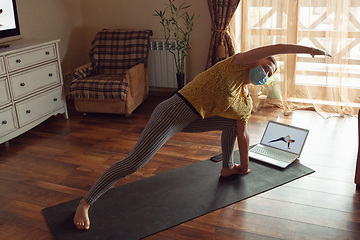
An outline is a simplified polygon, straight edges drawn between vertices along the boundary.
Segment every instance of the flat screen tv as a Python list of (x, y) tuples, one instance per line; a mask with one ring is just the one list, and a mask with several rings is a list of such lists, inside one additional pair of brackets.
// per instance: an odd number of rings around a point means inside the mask
[(1, 0), (0, 9), (0, 46), (4, 47), (9, 45), (8, 42), (19, 39), (20, 37), (20, 30), (17, 11), (16, 5), (16, 1), (14, 0)]

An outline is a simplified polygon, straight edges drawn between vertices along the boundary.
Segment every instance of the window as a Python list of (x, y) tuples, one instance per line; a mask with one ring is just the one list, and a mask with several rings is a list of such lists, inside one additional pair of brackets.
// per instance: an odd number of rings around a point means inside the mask
[[(299, 54), (295, 56), (287, 55), (277, 56), (281, 71), (275, 75), (280, 79), (285, 97), (292, 98), (300, 98), (319, 99), (329, 101), (342, 101), (345, 89), (350, 102), (360, 103), (360, 63), (360, 0), (346, 0), (342, 1), (334, 0), (242, 0), (233, 19), (231, 30), (237, 52), (244, 51), (261, 46), (279, 43), (293, 43), (327, 50), (333, 54), (332, 58), (317, 57), (313, 58), (309, 55)], [(334, 97), (334, 89), (342, 96)], [(328, 93), (332, 90), (332, 94)]]

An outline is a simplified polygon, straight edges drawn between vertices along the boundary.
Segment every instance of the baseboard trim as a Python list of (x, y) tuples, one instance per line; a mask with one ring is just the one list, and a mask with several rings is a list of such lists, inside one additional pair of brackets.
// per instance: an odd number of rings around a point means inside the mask
[(177, 88), (170, 88), (154, 87), (149, 87), (149, 95), (154, 96), (170, 96), (172, 92), (173, 93), (176, 89)]

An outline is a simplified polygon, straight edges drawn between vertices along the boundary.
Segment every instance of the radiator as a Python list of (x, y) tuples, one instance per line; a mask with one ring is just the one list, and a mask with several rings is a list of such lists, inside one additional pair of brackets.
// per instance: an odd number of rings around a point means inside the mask
[[(150, 76), (149, 85), (152, 87), (175, 88), (177, 88), (176, 71), (176, 67), (173, 54), (168, 51), (169, 47), (164, 40), (154, 40), (150, 42)], [(171, 42), (174, 43), (174, 41)]]

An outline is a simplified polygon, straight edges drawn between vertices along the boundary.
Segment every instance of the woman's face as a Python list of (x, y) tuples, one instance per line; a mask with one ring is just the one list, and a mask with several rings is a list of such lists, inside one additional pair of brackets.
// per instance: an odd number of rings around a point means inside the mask
[[(250, 68), (252, 69), (258, 67), (256, 66), (261, 66), (264, 70), (268, 77), (271, 77), (274, 73), (276, 70), (276, 66), (273, 62), (266, 58), (250, 64)], [(247, 74), (244, 83), (245, 85), (250, 83), (250, 79), (248, 75)]]
[(274, 63), (268, 59), (264, 59), (260, 60), (256, 63), (259, 65), (263, 68), (268, 77), (270, 77), (275, 73), (276, 69), (276, 67)]

